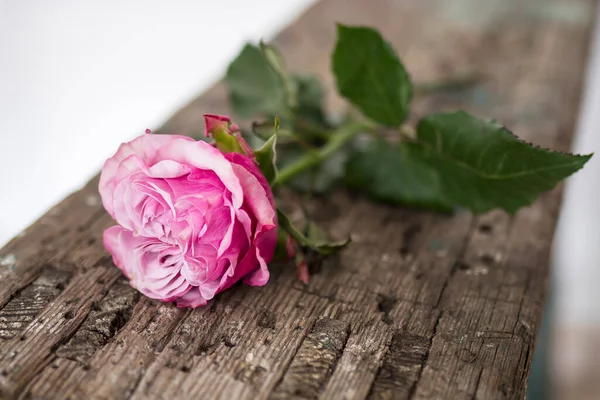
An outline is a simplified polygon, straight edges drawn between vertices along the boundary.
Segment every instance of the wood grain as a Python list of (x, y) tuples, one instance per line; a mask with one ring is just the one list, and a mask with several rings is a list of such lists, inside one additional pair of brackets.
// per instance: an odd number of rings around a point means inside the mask
[[(533, 205), (511, 216), (496, 211), (479, 217), (460, 211), (451, 217), (372, 204), (359, 197), (338, 193), (309, 203), (309, 212), (339, 238), (351, 233), (354, 242), (339, 255), (312, 266), (311, 282), (306, 287), (297, 280), (294, 267), (284, 264), (272, 265), (272, 280), (263, 288), (236, 286), (199, 310), (182, 310), (141, 297), (123, 279), (102, 247), (102, 231), (112, 223), (99, 202), (96, 180), (67, 198), (0, 251), (0, 399), (213, 399), (319, 398), (328, 399), (523, 399), (549, 276), (548, 257), (560, 202), (560, 188), (544, 195)], [(335, 22), (377, 26), (399, 52), (416, 82), (427, 82), (473, 71), (483, 77), (479, 85), (417, 98), (412, 110), (412, 120), (428, 112), (462, 108), (501, 121), (526, 140), (561, 151), (569, 148), (578, 110), (595, 0), (376, 0), (323, 0), (285, 30), (275, 39), (292, 69), (317, 73), (331, 90), (333, 82), (329, 69), (329, 54), (335, 40)], [(202, 113), (228, 113), (225, 86), (218, 84), (168, 120), (160, 132), (199, 135), (203, 131)], [(344, 102), (330, 93), (326, 104), (333, 113), (343, 110)]]

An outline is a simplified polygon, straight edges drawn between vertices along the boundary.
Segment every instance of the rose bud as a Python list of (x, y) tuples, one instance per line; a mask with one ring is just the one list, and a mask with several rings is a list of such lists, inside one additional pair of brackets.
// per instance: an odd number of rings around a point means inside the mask
[(225, 116), (205, 114), (205, 136), (214, 138), (215, 146), (224, 153), (235, 152), (243, 154), (254, 159), (254, 154), (252, 149), (242, 137), (239, 128), (236, 124), (233, 124), (229, 118)]

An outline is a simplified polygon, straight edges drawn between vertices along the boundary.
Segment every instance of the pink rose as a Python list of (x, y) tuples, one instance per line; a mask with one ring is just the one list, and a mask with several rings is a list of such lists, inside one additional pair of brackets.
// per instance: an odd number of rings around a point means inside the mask
[(114, 156), (108, 159), (102, 169), (99, 188), (104, 206), (118, 224), (106, 230), (104, 234), (104, 245), (113, 257), (114, 262), (130, 280), (131, 284), (148, 297), (166, 301), (175, 301), (179, 307), (196, 307), (204, 305), (217, 294), (243, 278), (245, 283), (255, 286), (265, 285), (269, 278), (267, 263), (273, 258), (277, 237), (277, 222), (273, 199), (269, 185), (253, 160), (245, 155), (234, 152), (224, 153), (208, 143), (181, 136), (145, 134), (128, 143), (122, 144)]

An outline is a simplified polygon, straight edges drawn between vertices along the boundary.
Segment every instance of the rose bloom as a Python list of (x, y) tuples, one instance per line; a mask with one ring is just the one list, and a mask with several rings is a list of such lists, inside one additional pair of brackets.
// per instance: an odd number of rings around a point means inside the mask
[(118, 224), (104, 231), (104, 244), (114, 262), (130, 280), (131, 285), (147, 296), (164, 301), (175, 301), (178, 307), (196, 307), (204, 305), (218, 293), (240, 280), (252, 286), (263, 286), (269, 279), (268, 263), (273, 257), (277, 239), (277, 222), (272, 193), (268, 183), (253, 160), (246, 155), (234, 152), (224, 153), (212, 145), (183, 136), (145, 134), (129, 142), (122, 144), (114, 156), (108, 159), (102, 169), (99, 188), (104, 207)]

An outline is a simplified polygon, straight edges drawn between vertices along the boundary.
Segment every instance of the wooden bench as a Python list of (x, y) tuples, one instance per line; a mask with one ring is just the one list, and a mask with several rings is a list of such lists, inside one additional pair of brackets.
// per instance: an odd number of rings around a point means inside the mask
[[(113, 223), (100, 204), (96, 179), (64, 200), (0, 251), (0, 397), (46, 399), (203, 399), (314, 398), (523, 399), (549, 278), (548, 257), (560, 202), (560, 188), (544, 195), (533, 205), (511, 216), (499, 211), (480, 216), (461, 211), (451, 217), (378, 205), (339, 192), (309, 205), (316, 217), (337, 237), (352, 233), (353, 243), (338, 256), (313, 266), (310, 285), (300, 284), (293, 265), (273, 265), (271, 282), (263, 288), (238, 286), (222, 294), (205, 308), (184, 310), (139, 296), (126, 282), (102, 246), (102, 231)], [(595, 6), (594, 0), (379, 0), (322, 0), (275, 39), (292, 69), (317, 73), (330, 87), (329, 58), (335, 35), (334, 21), (377, 26), (398, 51), (418, 84), (465, 73), (482, 74), (480, 85), (420, 96), (412, 110), (415, 117), (430, 111), (464, 108), (480, 116), (494, 117), (528, 141), (559, 150), (569, 149), (577, 114)], [(200, 135), (203, 129), (202, 112), (227, 113), (226, 88), (220, 83), (169, 119), (160, 132)], [(330, 95), (327, 107), (339, 111), (344, 103)]]

